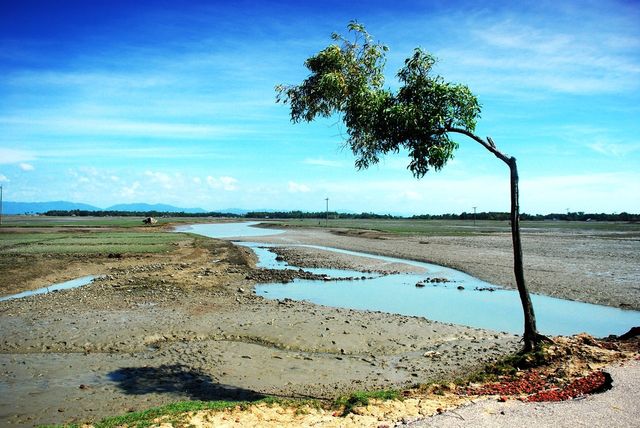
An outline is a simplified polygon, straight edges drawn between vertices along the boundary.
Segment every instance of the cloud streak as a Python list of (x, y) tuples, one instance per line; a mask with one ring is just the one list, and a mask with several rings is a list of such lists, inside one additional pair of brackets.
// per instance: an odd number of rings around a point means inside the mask
[(220, 189), (231, 192), (238, 190), (238, 181), (236, 178), (228, 176), (212, 177), (214, 176), (207, 176), (206, 179), (207, 184), (212, 188), (216, 189)]
[(311, 191), (310, 187), (304, 184), (293, 182), (294, 181), (289, 181), (287, 186), (288, 190), (288, 192), (293, 193), (306, 193)]
[(308, 158), (303, 161), (304, 164), (309, 165), (328, 167), (335, 168), (339, 168), (344, 166), (344, 163), (340, 161), (330, 160), (329, 160), (322, 158)]
[(0, 164), (16, 164), (28, 161), (32, 161), (37, 159), (36, 155), (32, 152), (28, 150), (15, 149), (0, 147)]
[(115, 119), (78, 118), (52, 117), (37, 119), (18, 117), (5, 116), (0, 118), (0, 124), (18, 128), (38, 129), (42, 132), (71, 135), (92, 136), (98, 136), (151, 137), (163, 139), (169, 138), (176, 139), (191, 139), (216, 138), (234, 135), (248, 134), (250, 131), (234, 125), (230, 126), (217, 126), (202, 124), (139, 121)]

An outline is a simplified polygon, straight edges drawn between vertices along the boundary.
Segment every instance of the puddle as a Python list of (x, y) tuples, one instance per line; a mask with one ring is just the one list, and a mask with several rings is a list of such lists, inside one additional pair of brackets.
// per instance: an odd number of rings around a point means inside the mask
[[(299, 267), (290, 265), (284, 261), (276, 260), (277, 255), (268, 249), (279, 246), (270, 244), (245, 242), (233, 242), (237, 245), (241, 245), (249, 248), (255, 253), (258, 258), (256, 266), (261, 268), (282, 270), (287, 269), (299, 269)], [(329, 277), (336, 278), (349, 278), (366, 276), (368, 278), (381, 276), (380, 274), (372, 273), (364, 273), (360, 271), (343, 269), (323, 268), (304, 268), (304, 270), (315, 274), (321, 275), (325, 274)], [(289, 248), (296, 246), (303, 247), (311, 247), (302, 245), (282, 245)], [(321, 247), (314, 247), (320, 249)]]
[(90, 275), (57, 284), (53, 284), (47, 287), (40, 288), (35, 290), (31, 290), (8, 296), (0, 297), (0, 301), (22, 298), (40, 294), (46, 294), (46, 293), (75, 288), (86, 285), (92, 282), (96, 276)]
[(175, 232), (186, 232), (193, 233), (215, 238), (249, 237), (275, 235), (285, 232), (284, 230), (274, 229), (270, 229), (253, 227), (261, 222), (241, 222), (239, 223), (224, 223), (202, 224), (197, 224), (181, 226), (176, 227)]

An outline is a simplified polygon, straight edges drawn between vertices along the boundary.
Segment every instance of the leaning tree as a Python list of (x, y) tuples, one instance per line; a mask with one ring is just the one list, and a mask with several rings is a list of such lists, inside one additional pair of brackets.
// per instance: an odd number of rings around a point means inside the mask
[(478, 143), (510, 167), (511, 211), (510, 216), (514, 258), (514, 274), (524, 314), (524, 350), (528, 351), (537, 347), (545, 337), (538, 333), (531, 299), (525, 284), (519, 223), (518, 173), (515, 158), (500, 152), (490, 137), (483, 139), (474, 133), (476, 122), (480, 115), (480, 104), (466, 85), (448, 83), (440, 76), (431, 74), (435, 58), (418, 47), (397, 74), (400, 86), (396, 92), (384, 87), (383, 72), (387, 47), (374, 41), (363, 25), (353, 21), (348, 24), (349, 32), (354, 34), (352, 40), (335, 33), (331, 36), (334, 43), (306, 60), (305, 65), (311, 73), (300, 85), (280, 85), (276, 87), (277, 101), (290, 104), (291, 120), (295, 123), (303, 121), (312, 122), (317, 116), (326, 117), (339, 114), (349, 135), (346, 144), (356, 157), (356, 168), (363, 169), (377, 163), (381, 156), (402, 149), (408, 151), (409, 159), (408, 168), (416, 178), (421, 178), (431, 169), (438, 171), (452, 158), (458, 144), (451, 139), (453, 134), (465, 135)]

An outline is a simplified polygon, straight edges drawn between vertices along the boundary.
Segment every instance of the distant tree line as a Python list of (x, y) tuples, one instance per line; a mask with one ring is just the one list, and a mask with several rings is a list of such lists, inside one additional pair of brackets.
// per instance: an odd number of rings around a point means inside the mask
[[(640, 221), (640, 214), (632, 214), (624, 212), (617, 214), (574, 212), (566, 213), (553, 213), (544, 215), (538, 214), (533, 215), (525, 213), (520, 214), (520, 219), (527, 221), (559, 220), (568, 221), (612, 221), (635, 222)], [(475, 219), (480, 220), (491, 220), (508, 221), (510, 213), (504, 212), (486, 212), (470, 213), (464, 212), (460, 214), (424, 215), (416, 215), (411, 218), (419, 219), (471, 220)]]
[[(186, 217), (201, 218), (212, 217), (289, 219), (325, 219), (327, 215), (331, 219), (402, 219), (406, 217), (387, 214), (365, 213), (341, 213), (333, 211), (328, 212), (280, 211), (275, 212), (261, 211), (253, 211), (242, 215), (230, 213), (211, 212), (199, 213), (144, 211), (118, 211), (104, 210), (94, 211), (78, 209), (74, 210), (50, 210), (43, 214), (47, 216), (77, 216), (82, 217), (86, 216), (105, 217), (125, 216), (146, 217)], [(527, 221), (559, 220), (566, 221), (611, 221), (634, 222), (640, 221), (640, 214), (631, 214), (626, 212), (609, 214), (602, 213), (569, 212), (567, 213), (554, 213), (543, 215), (539, 214), (533, 215), (524, 213), (520, 214), (520, 219)], [(509, 221), (510, 212), (486, 212), (470, 213), (464, 212), (460, 214), (442, 214), (434, 215), (430, 214), (414, 215), (410, 219), (441, 220), (486, 220)]]
[(362, 213), (358, 214), (350, 213), (340, 213), (333, 211), (312, 212), (294, 211), (289, 211), (287, 212), (248, 212), (243, 216), (247, 218), (267, 218), (290, 219), (323, 219), (328, 216), (331, 219), (390, 219), (405, 218), (388, 214)]

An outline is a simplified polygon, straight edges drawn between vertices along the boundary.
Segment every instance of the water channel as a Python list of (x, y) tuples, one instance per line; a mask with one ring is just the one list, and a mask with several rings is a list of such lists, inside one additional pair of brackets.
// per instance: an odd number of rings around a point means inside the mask
[[(409, 274), (377, 275), (365, 280), (344, 281), (299, 280), (286, 284), (260, 284), (256, 286), (256, 294), (271, 299), (291, 298), (328, 306), (377, 311), (424, 317), (433, 320), (519, 334), (522, 332), (523, 324), (520, 301), (516, 291), (490, 284), (459, 271), (432, 264), (324, 247), (306, 246), (328, 251), (398, 263), (403, 263), (425, 269), (425, 274)], [(541, 333), (549, 335), (568, 335), (584, 332), (600, 337), (623, 334), (632, 327), (640, 325), (640, 312), (555, 298), (533, 294), (532, 299)], [(251, 227), (257, 223), (246, 222), (187, 226), (180, 230), (216, 238), (226, 238), (274, 235), (284, 231)], [(276, 255), (268, 249), (274, 244), (235, 242), (253, 249), (259, 259), (259, 267), (275, 269), (299, 269), (276, 259)], [(319, 274), (326, 274), (331, 277), (350, 277), (373, 276), (358, 271), (327, 269), (304, 269)], [(446, 283), (428, 283), (423, 287), (416, 287), (416, 283), (430, 277), (445, 278), (450, 281)]]
[[(403, 274), (381, 275), (349, 270), (321, 268), (308, 268), (304, 270), (337, 278), (368, 278), (348, 281), (302, 280), (298, 279), (288, 284), (257, 284), (255, 294), (271, 299), (291, 298), (328, 306), (377, 311), (424, 317), (433, 320), (519, 334), (523, 324), (520, 301), (516, 291), (490, 284), (459, 271), (433, 264), (318, 246), (296, 245), (395, 263), (403, 263), (427, 270), (425, 274)], [(540, 332), (549, 335), (567, 335), (586, 332), (599, 338), (614, 334), (619, 335), (640, 324), (640, 312), (531, 294)], [(179, 227), (176, 231), (194, 233), (214, 238), (242, 238), (280, 234), (283, 230), (251, 227), (257, 222), (199, 224)], [(268, 249), (276, 244), (234, 242), (252, 249), (259, 259), (258, 267), (274, 269), (299, 269), (276, 259), (276, 255)], [(1, 301), (79, 287), (91, 283), (95, 276), (86, 276), (61, 283), (0, 298)], [(427, 278), (447, 278), (448, 283), (426, 283), (424, 287), (416, 287), (416, 283), (423, 282)]]
[(40, 294), (46, 294), (46, 293), (64, 290), (75, 288), (89, 284), (95, 279), (95, 276), (89, 275), (64, 282), (50, 285), (49, 286), (40, 288), (2, 297), (0, 297), (0, 301), (22, 298)]

